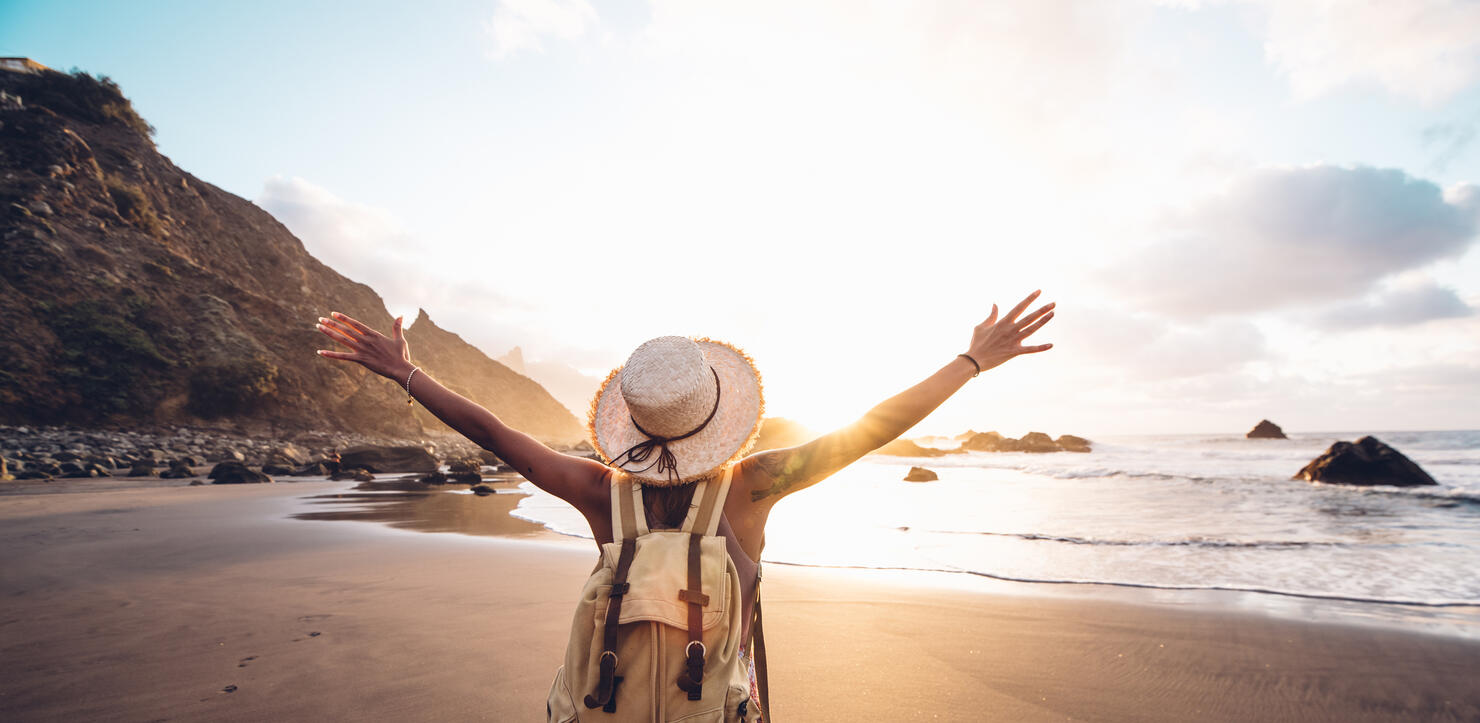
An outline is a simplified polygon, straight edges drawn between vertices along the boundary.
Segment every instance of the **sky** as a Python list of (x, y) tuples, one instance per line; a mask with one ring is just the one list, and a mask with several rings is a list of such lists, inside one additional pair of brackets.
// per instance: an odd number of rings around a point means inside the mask
[(937, 2), (626, 0), (298, 3), (0, 1), (0, 53), (113, 77), (157, 130), (157, 147), (183, 169), (263, 207), (295, 232), (314, 256), (378, 290), (394, 315), (422, 309), (496, 358), (518, 344), (527, 360), (564, 363), (600, 378), (644, 340), (665, 333), (726, 339), (746, 349), (761, 367), (769, 412), (822, 430), (846, 423), (964, 352), (974, 324), (1039, 287), (1058, 314), (1035, 338), (1056, 348), (982, 374), (910, 434), (996, 429), (1008, 434), (1239, 433), (1266, 417), (1295, 433), (1480, 427), (1480, 3), (1448, 0), (1326, 0)]

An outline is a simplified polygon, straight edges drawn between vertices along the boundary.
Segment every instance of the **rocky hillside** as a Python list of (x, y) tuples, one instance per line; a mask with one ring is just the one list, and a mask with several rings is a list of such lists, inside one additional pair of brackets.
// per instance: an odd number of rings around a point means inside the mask
[[(262, 209), (188, 174), (155, 150), (151, 129), (112, 82), (84, 74), (0, 72), (0, 313), (8, 327), (0, 342), (0, 423), (117, 427), (183, 425), (257, 433), (332, 430), (406, 438), (433, 432), (425, 416), (407, 413), (401, 389), (352, 365), (327, 362), (313, 354), (323, 339), (312, 327), (316, 318), (336, 309), (387, 330), (392, 319), (371, 287), (347, 279), (308, 254), (301, 242)], [(465, 386), (510, 424), (556, 441), (580, 437), (578, 422), (535, 383), (516, 375), (490, 372)], [(472, 347), (449, 345), (444, 358), (429, 343), (417, 362), (449, 374), (492, 361)]]

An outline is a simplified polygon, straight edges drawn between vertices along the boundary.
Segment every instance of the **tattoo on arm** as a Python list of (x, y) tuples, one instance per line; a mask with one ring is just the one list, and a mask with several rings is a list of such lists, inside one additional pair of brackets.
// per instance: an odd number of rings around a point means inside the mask
[(759, 454), (755, 461), (772, 481), (768, 488), (751, 491), (752, 503), (771, 497), (780, 497), (821, 480), (857, 458), (861, 453), (849, 457), (840, 445), (829, 443), (826, 439), (795, 448), (772, 450)]
[(801, 465), (794, 461), (799, 455), (792, 450), (775, 450), (763, 453), (756, 458), (756, 462), (772, 481), (771, 486), (765, 489), (751, 491), (752, 503), (772, 496), (781, 496), (787, 493), (799, 478), (795, 473)]

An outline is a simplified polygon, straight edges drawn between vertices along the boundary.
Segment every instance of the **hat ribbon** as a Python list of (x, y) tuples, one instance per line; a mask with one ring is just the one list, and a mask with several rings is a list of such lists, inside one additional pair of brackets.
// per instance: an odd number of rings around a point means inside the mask
[(647, 440), (638, 443), (612, 459), (611, 465), (618, 468), (624, 463), (618, 462), (625, 456), (629, 463), (641, 463), (646, 461), (652, 456), (655, 449), (659, 450), (656, 461), (641, 470), (627, 470), (639, 474), (655, 468), (658, 474), (667, 474), (669, 481), (673, 483), (680, 481), (677, 471), (677, 459), (668, 447), (668, 443), (691, 437), (706, 427), (716, 415), (720, 400), (720, 382), (716, 371), (711, 365), (711, 371), (714, 376), (716, 391), (714, 405), (706, 419), (695, 428), (683, 434), (671, 437), (657, 436), (645, 431), (629, 413), (629, 418), (638, 431), (647, 436)]

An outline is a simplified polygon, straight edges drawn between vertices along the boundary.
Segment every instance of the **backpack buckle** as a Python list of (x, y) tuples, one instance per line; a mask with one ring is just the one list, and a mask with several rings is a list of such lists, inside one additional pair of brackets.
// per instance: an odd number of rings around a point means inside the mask
[(609, 597), (619, 597), (626, 594), (630, 591), (630, 583), (626, 582), (623, 582), (612, 585)]

